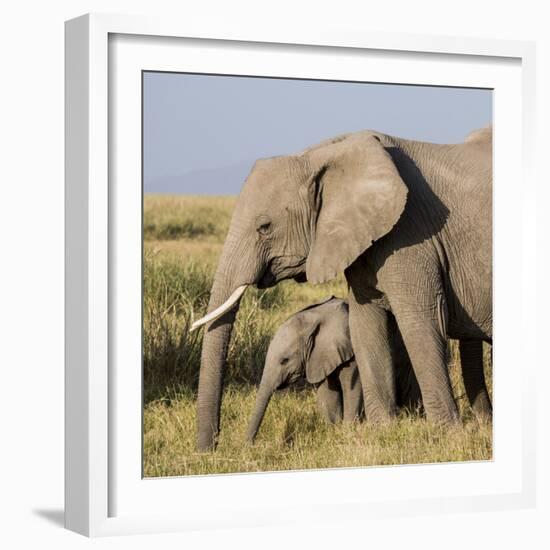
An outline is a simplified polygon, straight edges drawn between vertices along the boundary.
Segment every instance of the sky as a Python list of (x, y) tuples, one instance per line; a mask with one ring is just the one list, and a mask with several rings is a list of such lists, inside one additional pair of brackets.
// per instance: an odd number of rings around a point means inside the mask
[(485, 126), (492, 121), (492, 90), (367, 83), (360, 83), (146, 72), (143, 84), (143, 114), (144, 192), (149, 193), (173, 193), (211, 195), (237, 195), (256, 159), (295, 153), (322, 140), (339, 134), (367, 129), (373, 129), (399, 137), (442, 143), (461, 142), (471, 130)]

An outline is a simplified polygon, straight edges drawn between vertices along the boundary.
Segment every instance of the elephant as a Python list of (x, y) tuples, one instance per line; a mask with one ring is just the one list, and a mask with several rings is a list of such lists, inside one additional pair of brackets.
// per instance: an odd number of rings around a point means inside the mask
[[(256, 436), (273, 393), (277, 390), (304, 379), (315, 387), (318, 408), (324, 418), (331, 423), (361, 419), (363, 412), (363, 395), (349, 331), (349, 308), (345, 300), (332, 296), (307, 307), (294, 314), (277, 329), (270, 343), (252, 417), (246, 437), (251, 443)], [(411, 408), (419, 408), (421, 402), (420, 391), (399, 333), (395, 329), (392, 347), (397, 375), (397, 392), (399, 404)]]
[(447, 337), (460, 340), (479, 386), (470, 398), (478, 411), (491, 415), (490, 402), (480, 369), (482, 341), (492, 342), (492, 129), (458, 144), (438, 144), (398, 138), (371, 129), (337, 136), (294, 154), (258, 160), (247, 177), (238, 198), (213, 281), (207, 314), (192, 325), (192, 330), (206, 324), (202, 347), (197, 404), (198, 449), (215, 449), (220, 426), (220, 411), (227, 350), (240, 299), (248, 286), (269, 288), (286, 279), (316, 284), (326, 282), (343, 272), (349, 287), (349, 329), (363, 390), (365, 412), (369, 422), (389, 422), (397, 414), (396, 383), (389, 343), (390, 314), (395, 318), (420, 387), (427, 419), (447, 425), (460, 422), (446, 364)]

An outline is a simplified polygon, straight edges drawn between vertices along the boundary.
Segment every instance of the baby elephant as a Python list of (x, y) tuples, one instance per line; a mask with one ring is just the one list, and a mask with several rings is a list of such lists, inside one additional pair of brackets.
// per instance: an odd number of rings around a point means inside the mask
[[(332, 297), (310, 306), (291, 316), (276, 332), (268, 348), (264, 369), (257, 396), (255, 408), (249, 427), (247, 437), (249, 441), (253, 441), (258, 431), (267, 407), (274, 392), (304, 378), (316, 388), (317, 404), (322, 415), (330, 422), (351, 421), (363, 415), (363, 400), (362, 389), (351, 343), (348, 324), (348, 304), (340, 299)], [(401, 399), (403, 405), (414, 406), (420, 402), (420, 391), (398, 332), (395, 329), (395, 337), (391, 344), (398, 375), (398, 393), (401, 397), (406, 395), (406, 403)]]

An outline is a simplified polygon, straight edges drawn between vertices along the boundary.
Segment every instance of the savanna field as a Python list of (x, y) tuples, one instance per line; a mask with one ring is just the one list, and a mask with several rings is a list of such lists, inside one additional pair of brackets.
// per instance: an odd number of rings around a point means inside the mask
[[(249, 289), (242, 300), (230, 347), (222, 409), (221, 434), (216, 452), (199, 453), (196, 449), (195, 403), (198, 380), (203, 329), (189, 333), (190, 324), (205, 314), (213, 275), (236, 198), (144, 195), (144, 300), (143, 308), (144, 406), (144, 475), (148, 477), (359, 466), (478, 460), (487, 460), (492, 458), (492, 429), (490, 424), (480, 424), (473, 416), (462, 384), (457, 344), (451, 340), (449, 350), (449, 366), (453, 388), (463, 419), (462, 426), (451, 428), (431, 424), (417, 414), (402, 414), (396, 422), (381, 427), (360, 423), (330, 425), (319, 416), (312, 389), (289, 389), (276, 393), (269, 406), (255, 444), (246, 445), (245, 435), (270, 338), (279, 324), (299, 309), (331, 295), (346, 297), (347, 289), (343, 278), (327, 284), (314, 286), (287, 281), (270, 290)], [(490, 348), (484, 348), (486, 376), (490, 393), (492, 389)]]

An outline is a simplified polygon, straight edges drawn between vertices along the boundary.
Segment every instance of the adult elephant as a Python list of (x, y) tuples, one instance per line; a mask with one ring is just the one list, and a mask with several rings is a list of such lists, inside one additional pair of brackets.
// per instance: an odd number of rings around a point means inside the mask
[(288, 278), (315, 283), (327, 282), (344, 271), (350, 287), (350, 331), (364, 393), (365, 412), (369, 421), (387, 421), (396, 414), (395, 377), (388, 340), (388, 310), (395, 316), (421, 389), (427, 418), (452, 424), (459, 419), (446, 365), (446, 336), (473, 343), (474, 352), (481, 349), (481, 341), (492, 338), (492, 150), (490, 132), (477, 133), (462, 144), (444, 145), (407, 140), (368, 130), (332, 138), (298, 154), (257, 161), (246, 181), (237, 202), (211, 290), (208, 314), (194, 325), (209, 324), (203, 342), (197, 408), (199, 449), (214, 448), (218, 434), (224, 369), (231, 332), (240, 299), (248, 284), (266, 288)]

